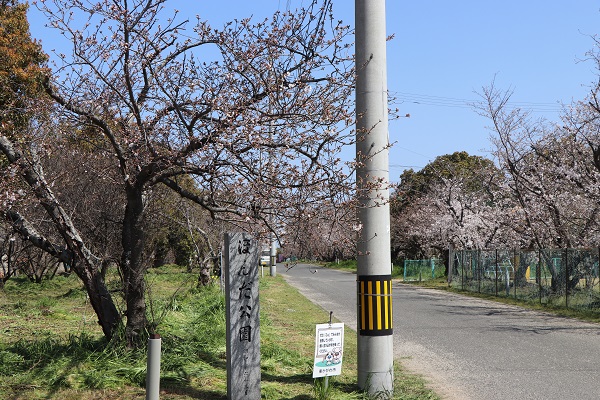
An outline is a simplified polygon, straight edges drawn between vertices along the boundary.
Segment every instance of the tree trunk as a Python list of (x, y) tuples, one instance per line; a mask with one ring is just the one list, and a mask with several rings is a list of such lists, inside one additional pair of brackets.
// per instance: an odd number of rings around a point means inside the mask
[(213, 260), (213, 259), (209, 257), (206, 261), (202, 262), (200, 268), (200, 272), (198, 280), (198, 286), (208, 286), (211, 282), (211, 273), (214, 267)]
[[(218, 256), (212, 244), (209, 236), (204, 230), (199, 227), (196, 227), (196, 231), (203, 237), (205, 241), (208, 254), (206, 255), (202, 254), (198, 245), (196, 245), (196, 249), (197, 257), (200, 261), (200, 273), (198, 279), (198, 286), (208, 286), (211, 282), (211, 274), (215, 267), (215, 263), (218, 259)], [(188, 225), (191, 234), (191, 226), (188, 218)]]
[(449, 275), (450, 265), (449, 266), (450, 259), (450, 253), (451, 253), (450, 249), (443, 249), (441, 253), (442, 253), (442, 258), (445, 269), (444, 271), (444, 275), (447, 279)]
[(108, 340), (112, 339), (121, 324), (121, 317), (106, 287), (98, 268), (101, 261), (90, 250), (85, 244), (69, 215), (64, 209), (46, 182), (41, 164), (36, 160), (33, 165), (24, 161), (21, 152), (15, 149), (12, 142), (5, 137), (0, 136), (0, 150), (11, 163), (19, 165), (24, 170), (24, 179), (33, 190), (40, 203), (52, 220), (57, 231), (66, 243), (66, 248), (51, 242), (37, 231), (35, 227), (17, 211), (9, 209), (0, 213), (16, 231), (36, 247), (65, 263), (70, 265), (82, 281), (90, 299), (91, 304), (98, 317), (98, 321), (102, 328), (105, 336)]
[(89, 297), (91, 305), (96, 313), (104, 334), (108, 340), (112, 339), (121, 324), (121, 317), (108, 291), (97, 267), (99, 263), (82, 243), (77, 232), (70, 222), (63, 225), (57, 224), (62, 230), (63, 237), (70, 238), (71, 245), (69, 249), (63, 248), (59, 245), (52, 243), (43, 236), (23, 217), (17, 211), (5, 211), (5, 217), (14, 229), (22, 235), (28, 238), (29, 242), (65, 263), (71, 265), (72, 269), (82, 281)]
[(125, 336), (128, 347), (138, 347), (144, 344), (146, 339), (145, 334), (147, 326), (145, 296), (145, 268), (142, 257), (143, 243), (142, 217), (144, 208), (142, 190), (134, 186), (127, 186), (127, 204), (123, 224), (122, 239), (123, 251), (121, 265), (124, 280), (123, 284), (125, 292), (126, 312), (127, 320), (125, 332)]
[(528, 282), (527, 277), (527, 271), (529, 267), (529, 263), (527, 260), (527, 256), (522, 255), (517, 249), (514, 253), (514, 258), (513, 262), (514, 268), (514, 285), (517, 287), (523, 287), (527, 286)]
[(88, 295), (91, 304), (98, 318), (98, 323), (102, 328), (105, 337), (109, 340), (113, 338), (121, 323), (121, 316), (117, 309), (107, 288), (100, 272), (97, 268), (89, 267), (80, 267), (77, 265), (72, 269), (82, 281)]

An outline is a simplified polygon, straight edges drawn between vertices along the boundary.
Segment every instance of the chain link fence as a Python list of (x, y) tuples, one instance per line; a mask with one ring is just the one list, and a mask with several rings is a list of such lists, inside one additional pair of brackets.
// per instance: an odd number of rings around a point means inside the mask
[(600, 248), (594, 249), (555, 249), (533, 250), (455, 250), (452, 259), (452, 275), (449, 280), (451, 286), (464, 290), (514, 298), (527, 301), (539, 301), (542, 305), (559, 306), (578, 309), (600, 309), (600, 287), (599, 270)]
[(404, 260), (403, 267), (403, 281), (407, 282), (410, 281), (423, 281), (430, 280), (442, 277), (445, 275), (445, 266), (442, 259), (430, 258), (432, 259), (416, 260)]

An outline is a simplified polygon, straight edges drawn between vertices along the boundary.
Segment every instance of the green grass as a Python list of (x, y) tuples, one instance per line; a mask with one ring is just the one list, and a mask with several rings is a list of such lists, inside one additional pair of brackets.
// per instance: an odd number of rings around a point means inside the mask
[[(10, 279), (0, 293), (0, 398), (19, 400), (42, 399), (107, 399), (120, 400), (145, 398), (146, 350), (127, 350), (120, 343), (106, 343), (79, 282), (74, 275), (34, 284), (22, 279)], [(151, 270), (148, 275), (149, 298), (152, 305), (150, 315), (162, 337), (161, 400), (226, 399), (225, 318), (224, 298), (218, 286), (195, 289), (196, 278), (175, 265)], [(318, 399), (318, 386), (311, 377), (315, 324), (328, 320), (328, 312), (309, 302), (280, 277), (266, 277), (260, 281), (262, 399)], [(343, 374), (330, 379), (328, 399), (368, 399), (356, 386), (356, 333), (346, 328)], [(396, 362), (394, 399), (437, 399), (420, 377), (408, 373)]]

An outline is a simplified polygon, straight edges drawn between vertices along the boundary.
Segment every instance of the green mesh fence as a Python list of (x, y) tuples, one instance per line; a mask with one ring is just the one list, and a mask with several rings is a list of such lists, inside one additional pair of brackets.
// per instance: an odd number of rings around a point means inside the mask
[(415, 260), (404, 260), (404, 266), (403, 281), (420, 281), (436, 279), (436, 278), (443, 277), (445, 273), (445, 265), (441, 259), (431, 258), (433, 259)]
[(553, 306), (564, 306), (577, 309), (600, 310), (600, 281), (599, 272), (600, 248), (593, 249), (554, 249), (532, 250), (455, 250), (453, 273), (451, 286), (464, 290), (520, 299)]

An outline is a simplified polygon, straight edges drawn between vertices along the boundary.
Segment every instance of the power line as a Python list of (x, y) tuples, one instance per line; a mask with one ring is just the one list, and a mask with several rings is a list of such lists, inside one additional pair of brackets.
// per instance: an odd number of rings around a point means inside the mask
[[(428, 95), (403, 92), (395, 92), (391, 94), (401, 102), (423, 105), (447, 107), (468, 108), (473, 108), (479, 101), (472, 99), (457, 98), (449, 97)], [(521, 109), (533, 112), (560, 112), (562, 109), (562, 105), (557, 102), (553, 103), (527, 102), (507, 102), (507, 107), (512, 109), (521, 108)]]
[(390, 164), (389, 167), (392, 168), (417, 168), (422, 169), (423, 167), (424, 166), (412, 165), (406, 165)]

